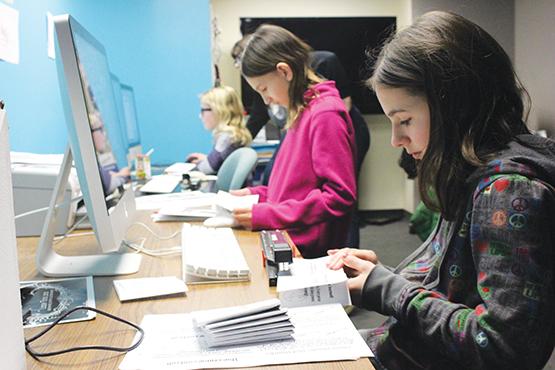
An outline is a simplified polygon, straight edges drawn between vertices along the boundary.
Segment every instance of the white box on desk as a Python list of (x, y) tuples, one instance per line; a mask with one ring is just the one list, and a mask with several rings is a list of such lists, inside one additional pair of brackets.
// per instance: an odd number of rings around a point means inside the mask
[[(52, 194), (59, 172), (59, 166), (54, 165), (32, 164), (13, 164), (11, 169), (12, 173), (14, 205), (16, 215), (49, 206), (51, 200)], [(46, 210), (16, 219), (16, 233), (17, 237), (26, 236), (40, 236), (47, 212)], [(75, 214), (76, 202), (71, 203), (59, 208), (55, 232), (58, 236), (64, 234), (73, 223)], [(68, 184), (65, 190), (64, 195), (63, 203), (68, 202), (72, 199), (72, 194), (78, 193), (78, 189), (75, 189), (75, 185)], [(75, 176), (75, 172), (71, 176)]]

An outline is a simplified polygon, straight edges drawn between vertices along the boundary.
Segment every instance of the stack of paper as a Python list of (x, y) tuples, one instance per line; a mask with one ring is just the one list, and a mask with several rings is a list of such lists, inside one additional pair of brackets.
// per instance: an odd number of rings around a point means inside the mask
[(193, 314), (193, 321), (196, 327), (202, 333), (206, 347), (216, 347), (238, 345), (291, 339), (294, 329), (286, 310), (280, 308), (280, 302), (277, 298), (252, 304), (228, 308), (197, 312)]
[(156, 222), (165, 221), (201, 221), (207, 218), (216, 216), (216, 213), (214, 203), (215, 194), (211, 193), (193, 192), (187, 192), (183, 193), (191, 195), (181, 197), (181, 199), (177, 199), (163, 205), (158, 212), (152, 215), (152, 219)]
[(338, 270), (330, 270), (326, 264), (330, 257), (322, 257), (315, 259), (302, 259), (294, 258), (290, 268), (291, 275), (279, 275), (277, 283), (277, 291), (283, 307), (295, 307), (312, 305), (317, 304), (324, 304), (339, 303), (343, 305), (351, 305), (350, 295), (347, 284), (348, 278), (342, 269)]

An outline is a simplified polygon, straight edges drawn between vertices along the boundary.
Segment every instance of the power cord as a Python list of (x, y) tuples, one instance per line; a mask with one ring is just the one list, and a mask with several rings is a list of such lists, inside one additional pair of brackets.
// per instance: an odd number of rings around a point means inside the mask
[(167, 240), (171, 239), (175, 237), (181, 233), (181, 231), (177, 231), (170, 235), (166, 236), (161, 236), (154, 231), (147, 225), (144, 223), (140, 222), (136, 222), (131, 225), (129, 229), (134, 226), (140, 226), (144, 228), (148, 231), (159, 240)]
[[(41, 212), (46, 211), (51, 207), (48, 206), (46, 207), (45, 207), (29, 211), (15, 216), (14, 219), (16, 219), (28, 216), (37, 213)], [(70, 204), (75, 201), (79, 201), (84, 198), (82, 196), (78, 196), (78, 197), (73, 198), (63, 203), (56, 205), (55, 208), (59, 208)]]
[[(123, 240), (122, 243), (128, 247), (134, 250), (138, 253), (142, 253), (151, 256), (155, 257), (175, 255), (181, 254), (182, 250), (181, 246), (177, 246), (168, 248), (158, 249), (152, 249), (144, 247), (145, 241), (146, 243), (146, 238), (140, 238), (138, 242), (135, 242), (127, 240)], [(159, 240), (169, 240), (174, 238), (181, 233), (181, 231), (177, 231), (167, 236), (162, 236), (158, 234), (154, 231), (147, 225), (141, 222), (134, 222), (129, 229), (133, 226), (140, 226), (144, 228), (148, 231), (155, 237)]]
[(158, 249), (150, 249), (143, 246), (147, 238), (141, 238), (138, 244), (130, 241), (124, 240), (122, 242), (124, 245), (134, 250), (138, 253), (142, 253), (150, 256), (157, 257), (173, 255), (178, 255), (182, 253), (182, 246), (177, 246), (168, 248)]
[[(71, 352), (86, 350), (102, 350), (126, 353), (135, 349), (140, 345), (144, 338), (144, 330), (139, 326), (129, 321), (95, 308), (86, 306), (78, 306), (66, 312), (43, 330), (30, 338), (25, 340), (25, 349), (31, 356), (37, 360), (41, 357), (55, 356)], [(128, 347), (96, 346), (98, 345), (73, 347), (50, 352), (37, 352), (31, 348), (30, 344), (44, 335), (62, 320), (74, 312), (80, 310), (90, 310), (135, 328), (140, 334), (140, 336), (136, 343)]]
[(94, 232), (84, 232), (76, 234), (69, 234), (72, 232), (85, 220), (87, 219), (87, 215), (84, 215), (73, 224), (71, 228), (67, 230), (64, 234), (60, 236), (54, 237), (54, 243), (58, 243), (66, 238), (71, 237), (77, 237), (94, 234)]

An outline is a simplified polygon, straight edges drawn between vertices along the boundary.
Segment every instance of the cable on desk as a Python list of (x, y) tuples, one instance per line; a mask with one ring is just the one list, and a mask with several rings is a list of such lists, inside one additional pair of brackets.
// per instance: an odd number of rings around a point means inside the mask
[(128, 230), (133, 226), (138, 225), (136, 226), (141, 226), (147, 230), (158, 239), (161, 240), (167, 240), (171, 239), (175, 237), (181, 233), (181, 231), (179, 230), (170, 235), (166, 236), (161, 236), (154, 231), (147, 225), (141, 222), (134, 222)]
[(156, 257), (174, 255), (182, 253), (182, 246), (177, 246), (168, 248), (158, 249), (153, 249), (145, 248), (144, 245), (146, 238), (141, 238), (139, 244), (127, 240), (123, 240), (122, 243), (128, 247), (134, 250), (138, 253), (143, 253), (150, 256)]
[[(146, 238), (140, 238), (138, 243), (127, 240), (123, 240), (122, 243), (128, 247), (134, 250), (138, 253), (143, 253), (150, 256), (156, 257), (174, 255), (183, 253), (181, 246), (177, 246), (168, 248), (158, 249), (151, 249), (144, 247), (145, 241), (146, 243)], [(174, 238), (182, 232), (180, 230), (173, 233), (167, 236), (162, 236), (153, 231), (149, 226), (141, 222), (135, 222), (130, 226), (135, 226), (135, 225), (143, 227), (159, 240), (169, 240)]]
[[(86, 306), (78, 306), (66, 312), (46, 328), (37, 334), (28, 339), (25, 340), (25, 349), (31, 356), (37, 360), (40, 357), (44, 357), (55, 356), (71, 352), (86, 350), (102, 350), (126, 353), (135, 349), (140, 345), (144, 338), (144, 330), (139, 326), (129, 321), (95, 308)], [(128, 347), (123, 347), (101, 346), (96, 345), (92, 346), (88, 346), (72, 347), (56, 351), (48, 352), (37, 352), (31, 348), (30, 344), (44, 335), (62, 320), (74, 312), (79, 310), (90, 310), (125, 324), (131, 326), (137, 330), (140, 336), (136, 343)]]

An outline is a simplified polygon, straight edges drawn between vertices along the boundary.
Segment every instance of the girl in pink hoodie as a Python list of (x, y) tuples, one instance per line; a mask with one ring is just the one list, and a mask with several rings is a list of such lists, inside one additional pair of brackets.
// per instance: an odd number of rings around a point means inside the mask
[(281, 105), (288, 108), (287, 134), (277, 155), (268, 185), (242, 189), (232, 192), (236, 195), (259, 194), (260, 203), (249, 209), (239, 209), (234, 212), (234, 217), (239, 224), (249, 229), (286, 229), (305, 258), (324, 256), (327, 250), (343, 245), (346, 241), (351, 215), (354, 209), (356, 197), (354, 130), (350, 117), (333, 81), (324, 81), (309, 68), (308, 63), (310, 47), (288, 31), (278, 26), (264, 25), (257, 29), (246, 46), (241, 59), (241, 70), (248, 83), (261, 95), (265, 103)]

